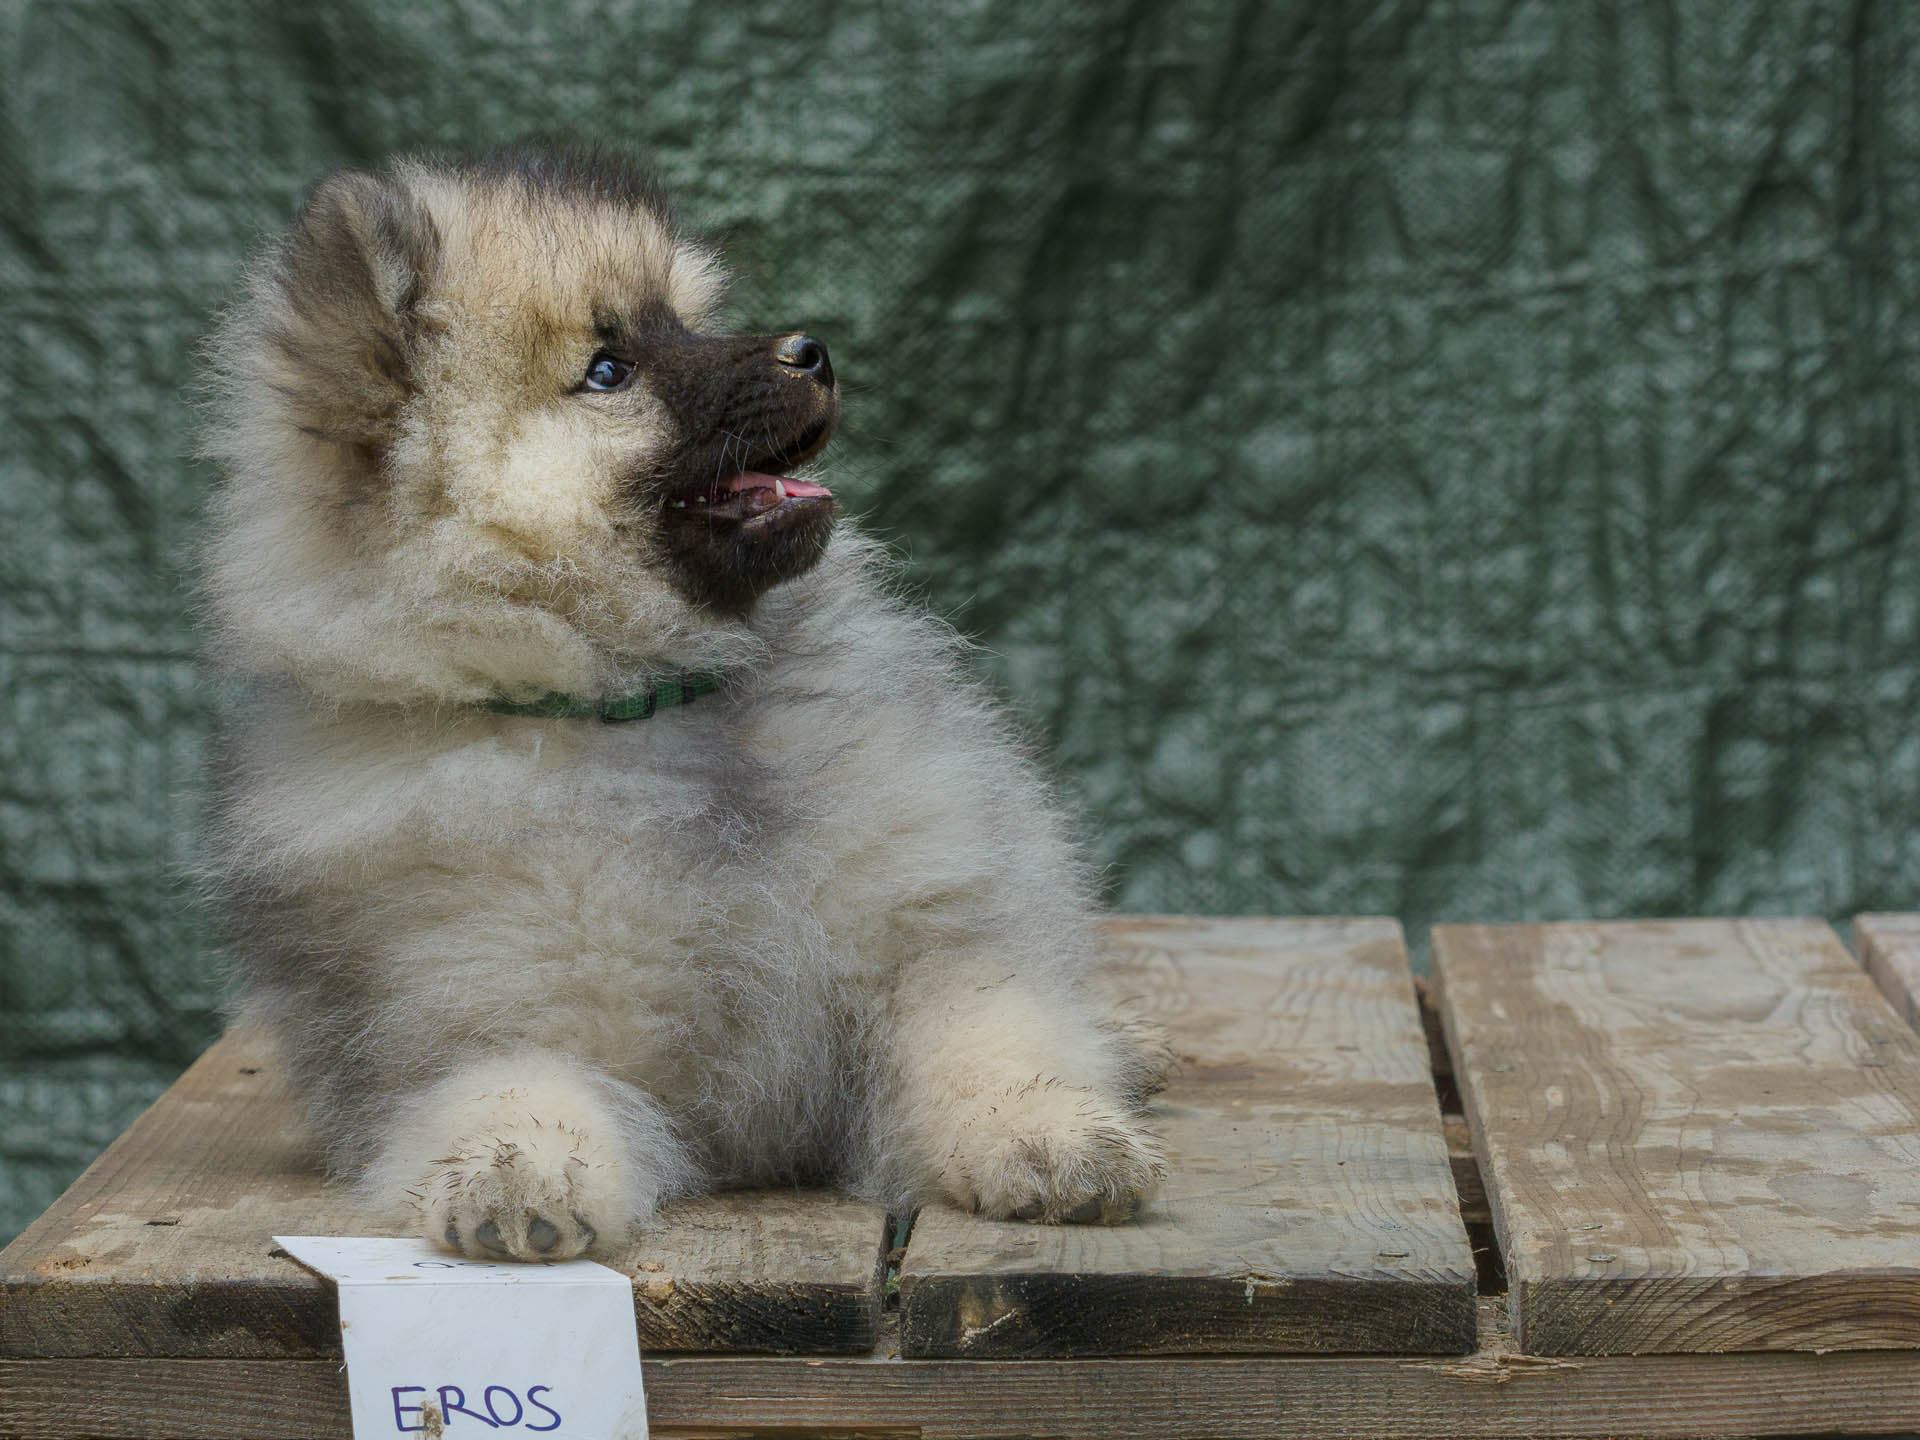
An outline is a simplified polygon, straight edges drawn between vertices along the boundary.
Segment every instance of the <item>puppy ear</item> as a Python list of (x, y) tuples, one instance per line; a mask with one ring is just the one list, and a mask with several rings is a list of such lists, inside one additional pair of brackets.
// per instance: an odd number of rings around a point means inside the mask
[(413, 391), (420, 340), (416, 309), (439, 255), (440, 237), (427, 209), (395, 179), (345, 168), (320, 181), (293, 222), (271, 277), (280, 299), (267, 335), (275, 363), (273, 382), (295, 423), (309, 435), (346, 447), (374, 468), (397, 433), (400, 411)]

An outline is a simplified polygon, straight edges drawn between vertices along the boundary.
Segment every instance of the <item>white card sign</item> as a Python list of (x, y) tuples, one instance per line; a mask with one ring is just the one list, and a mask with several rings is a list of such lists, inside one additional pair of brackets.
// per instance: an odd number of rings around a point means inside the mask
[(631, 1281), (618, 1272), (588, 1260), (533, 1264), (464, 1260), (413, 1238), (274, 1237), (294, 1259), (336, 1281), (355, 1440), (396, 1440), (409, 1434), (444, 1440), (538, 1436), (545, 1440), (645, 1440), (648, 1433)]

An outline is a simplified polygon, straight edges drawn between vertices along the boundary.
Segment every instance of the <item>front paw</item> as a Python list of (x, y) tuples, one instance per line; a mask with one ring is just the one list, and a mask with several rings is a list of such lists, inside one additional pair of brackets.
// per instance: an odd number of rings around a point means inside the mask
[(952, 1200), (989, 1218), (1033, 1220), (1043, 1223), (1119, 1223), (1131, 1218), (1167, 1171), (1161, 1142), (1117, 1104), (1092, 1090), (1036, 1081), (1010, 1091), (987, 1105), (954, 1146), (943, 1180)]
[(467, 1137), (431, 1163), (414, 1193), (423, 1237), (472, 1258), (525, 1261), (556, 1261), (574, 1258), (599, 1245), (617, 1243), (625, 1228), (628, 1207), (620, 1202), (616, 1180), (590, 1136), (565, 1126), (509, 1126)]

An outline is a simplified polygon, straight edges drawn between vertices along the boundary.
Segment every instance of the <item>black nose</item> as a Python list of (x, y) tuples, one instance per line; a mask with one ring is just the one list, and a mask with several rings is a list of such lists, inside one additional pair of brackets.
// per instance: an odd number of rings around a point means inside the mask
[(832, 386), (834, 378), (826, 347), (813, 337), (803, 334), (794, 334), (781, 339), (774, 356), (784, 366), (810, 374), (823, 386)]

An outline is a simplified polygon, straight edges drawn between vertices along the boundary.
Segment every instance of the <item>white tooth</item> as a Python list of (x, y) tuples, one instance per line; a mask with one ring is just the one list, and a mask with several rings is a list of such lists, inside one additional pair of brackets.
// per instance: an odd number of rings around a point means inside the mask
[(774, 486), (777, 498), (782, 501), (788, 497), (783, 482), (779, 477), (775, 477)]

